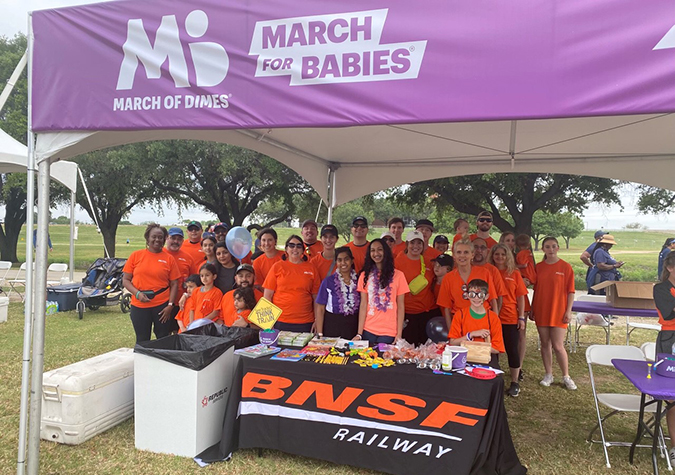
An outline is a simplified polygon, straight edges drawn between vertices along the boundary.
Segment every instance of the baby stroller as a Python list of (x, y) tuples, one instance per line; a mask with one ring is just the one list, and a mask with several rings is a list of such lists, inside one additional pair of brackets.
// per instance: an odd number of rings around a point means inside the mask
[(78, 297), (77, 308), (79, 319), (83, 318), (85, 307), (95, 311), (102, 306), (111, 306), (119, 304), (122, 312), (127, 313), (130, 309), (130, 299), (131, 295), (128, 293), (123, 293), (122, 279), (123, 275), (123, 268), (127, 259), (109, 258), (99, 258), (89, 268), (83, 281), (82, 285), (78, 291)]

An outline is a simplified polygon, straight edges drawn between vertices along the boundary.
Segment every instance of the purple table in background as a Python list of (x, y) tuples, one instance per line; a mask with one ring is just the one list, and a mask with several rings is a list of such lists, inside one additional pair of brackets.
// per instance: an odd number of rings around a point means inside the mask
[[(661, 432), (661, 416), (669, 409), (672, 404), (666, 404), (666, 410), (662, 411), (663, 401), (675, 401), (675, 378), (669, 378), (661, 376), (652, 371), (650, 380), (647, 377), (649, 370), (647, 361), (613, 359), (612, 364), (619, 371), (641, 392), (641, 402), (637, 434), (630, 451), (630, 461), (632, 465), (635, 447), (641, 438), (646, 426), (644, 419), (644, 409), (646, 404), (656, 403), (655, 421), (652, 445), (652, 459), (654, 474), (658, 474), (657, 455), (657, 445)], [(646, 402), (646, 395), (652, 396), (654, 400)]]
[[(661, 327), (657, 324), (643, 324), (630, 322), (630, 317), (659, 318), (656, 309), (643, 309), (623, 308), (613, 307), (604, 302), (580, 301), (574, 301), (572, 309), (573, 312), (578, 312), (599, 314), (603, 315), (622, 316), (626, 316), (626, 345), (630, 345), (630, 335), (635, 328), (651, 329), (659, 331)], [(607, 333), (607, 338), (609, 342), (609, 333)]]

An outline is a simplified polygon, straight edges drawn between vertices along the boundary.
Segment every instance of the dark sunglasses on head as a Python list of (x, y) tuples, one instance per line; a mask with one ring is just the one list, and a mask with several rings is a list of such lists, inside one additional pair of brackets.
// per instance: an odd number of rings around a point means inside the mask
[(478, 222), (486, 222), (490, 223), (494, 221), (490, 218), (480, 218), (479, 217)]
[(304, 248), (304, 244), (298, 243), (291, 243), (293, 242), (289, 243), (288, 242), (287, 247), (290, 249), (300, 249)]

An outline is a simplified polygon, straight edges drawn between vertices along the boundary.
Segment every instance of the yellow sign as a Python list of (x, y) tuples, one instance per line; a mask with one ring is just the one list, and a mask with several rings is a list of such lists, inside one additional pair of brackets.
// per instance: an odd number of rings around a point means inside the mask
[(261, 298), (250, 314), (248, 318), (250, 322), (265, 330), (273, 328), (274, 324), (279, 318), (283, 310), (264, 298)]

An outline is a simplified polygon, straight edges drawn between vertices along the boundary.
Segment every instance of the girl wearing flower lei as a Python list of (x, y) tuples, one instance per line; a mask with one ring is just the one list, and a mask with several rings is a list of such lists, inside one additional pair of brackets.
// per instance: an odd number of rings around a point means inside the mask
[(322, 282), (316, 301), (317, 302), (315, 327), (319, 337), (340, 337), (351, 340), (357, 332), (360, 296), (357, 290), (357, 275), (354, 269), (354, 259), (350, 248), (345, 246), (335, 249), (335, 256), (334, 256), (336, 272), (326, 277)]
[(379, 343), (391, 343), (401, 338), (404, 318), (404, 297), (409, 290), (405, 277), (402, 272), (394, 268), (394, 260), (389, 246), (380, 239), (374, 239), (368, 246), (364, 267), (359, 277), (357, 289), (361, 294), (361, 299), (359, 311), (358, 330), (355, 340), (366, 339), (373, 345)]

